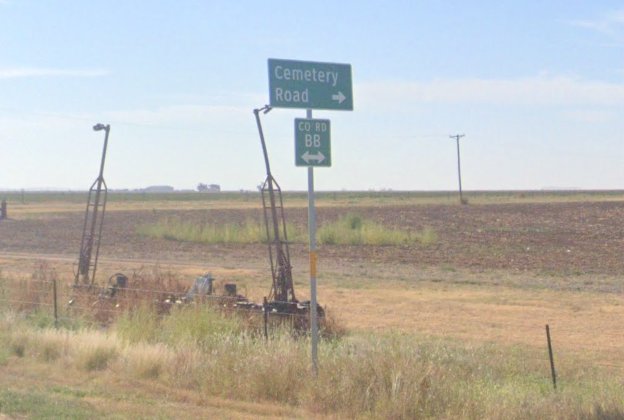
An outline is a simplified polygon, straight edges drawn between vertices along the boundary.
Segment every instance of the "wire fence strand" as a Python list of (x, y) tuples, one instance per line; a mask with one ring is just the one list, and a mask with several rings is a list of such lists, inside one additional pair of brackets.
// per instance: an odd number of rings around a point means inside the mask
[[(309, 319), (309, 305), (302, 304), (290, 306), (296, 310), (292, 312), (282, 312), (276, 308), (294, 304), (291, 302), (271, 302), (272, 306), (265, 306), (251, 302), (239, 295), (220, 295), (195, 292), (179, 287), (168, 289), (162, 285), (156, 288), (142, 287), (119, 287), (113, 284), (105, 287), (90, 287), (58, 282), (53, 278), (36, 278), (15, 281), (11, 288), (0, 283), (0, 309), (9, 309), (22, 312), (45, 311), (51, 316), (56, 315), (56, 321), (73, 322), (85, 316), (104, 318), (109, 323), (123, 314), (137, 309), (143, 305), (148, 304), (159, 309), (165, 315), (176, 308), (195, 307), (206, 305), (228, 312), (256, 319), (259, 326), (264, 321), (268, 326), (275, 327), (287, 322), (308, 328)], [(624, 371), (624, 357), (620, 363), (610, 360), (601, 360), (597, 351), (594, 357), (584, 354), (575, 354), (570, 348), (570, 343), (582, 342), (586, 350), (591, 349), (592, 343), (586, 339), (593, 333), (587, 331), (587, 325), (583, 328), (569, 323), (557, 323), (555, 319), (549, 321), (555, 355), (555, 365), (563, 360), (573, 359), (592, 367)], [(523, 352), (522, 357), (528, 362), (548, 365), (549, 361), (543, 324), (534, 326), (522, 325), (523, 330), (534, 331), (533, 347), (535, 351)], [(605, 343), (605, 339), (610, 343), (607, 349), (598, 347), (598, 351), (609, 351), (620, 354), (624, 353), (624, 324), (612, 326), (607, 331), (601, 330), (599, 334)], [(452, 331), (440, 331), (435, 335), (452, 335)], [(562, 350), (557, 346), (564, 342), (569, 345)], [(56, 299), (53, 288), (56, 283), (57, 288)], [(515, 329), (519, 326), (508, 326)]]

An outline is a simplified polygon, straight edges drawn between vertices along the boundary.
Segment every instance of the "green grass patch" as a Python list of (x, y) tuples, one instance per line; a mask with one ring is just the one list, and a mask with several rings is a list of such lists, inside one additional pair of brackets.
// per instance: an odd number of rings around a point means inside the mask
[[(317, 240), (320, 244), (333, 245), (375, 245), (379, 246), (419, 244), (423, 246), (429, 246), (436, 243), (438, 239), (437, 233), (431, 228), (427, 227), (420, 231), (413, 232), (401, 229), (392, 229), (372, 220), (350, 213), (333, 222), (325, 223), (318, 229)], [(182, 220), (178, 218), (172, 217), (163, 219), (154, 224), (138, 226), (137, 231), (140, 235), (170, 240), (217, 244), (239, 244), (266, 243), (267, 239), (265, 225), (249, 219), (242, 223), (213, 224)], [(289, 242), (306, 242), (307, 232), (287, 222), (286, 229)]]
[[(163, 219), (154, 224), (138, 226), (137, 231), (140, 235), (171, 240), (215, 244), (222, 244), (229, 243), (238, 244), (267, 243), (267, 237), (265, 225), (249, 219), (241, 223), (212, 224), (181, 220), (180, 218), (171, 217)], [(285, 228), (290, 242), (300, 242), (304, 239), (303, 232), (299, 230), (292, 224), (288, 223)]]
[(207, 305), (196, 307), (179, 307), (174, 309), (169, 316), (163, 318), (159, 330), (159, 341), (171, 345), (175, 345), (178, 343), (191, 343), (203, 348), (210, 346), (213, 341), (220, 340), (223, 336), (239, 334), (243, 332), (243, 327), (238, 318), (224, 314)]
[[(6, 345), (2, 345), (1, 347), (0, 345), (0, 366), (6, 365), (8, 363), (11, 350)], [(0, 332), (0, 343), (6, 343), (9, 341), (8, 340), (3, 332)]]
[(318, 240), (320, 244), (335, 245), (375, 245), (379, 246), (390, 245), (399, 245), (420, 244), (426, 246), (433, 244), (437, 241), (437, 234), (432, 228), (426, 228), (419, 232), (413, 233), (406, 230), (392, 229), (386, 227), (372, 220), (363, 218), (356, 214), (348, 214), (333, 222), (322, 225), (318, 231)]
[(169, 315), (162, 317), (158, 317), (153, 309), (145, 306), (122, 315), (115, 325), (115, 330), (119, 337), (131, 344), (146, 343), (162, 343), (172, 346), (182, 343), (191, 343), (204, 347), (214, 340), (226, 335), (243, 333), (244, 327), (238, 318), (226, 315), (209, 305), (202, 306), (188, 306), (174, 307)]
[(0, 413), (19, 418), (58, 419), (101, 418), (105, 413), (100, 413), (90, 404), (74, 396), (69, 396), (56, 393), (45, 393), (37, 391), (17, 391), (8, 389), (0, 390)]
[(87, 396), (87, 392), (73, 388), (65, 386), (51, 386), (50, 391), (56, 394), (57, 394), (69, 397), (83, 398)]
[(143, 305), (134, 310), (124, 312), (118, 319), (116, 323), (116, 332), (121, 338), (131, 344), (146, 342), (155, 342), (159, 332), (159, 321), (154, 309), (147, 305)]

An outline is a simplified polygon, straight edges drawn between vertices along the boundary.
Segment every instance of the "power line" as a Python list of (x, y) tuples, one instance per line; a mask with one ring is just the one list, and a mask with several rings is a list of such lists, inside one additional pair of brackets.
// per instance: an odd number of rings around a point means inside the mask
[[(25, 111), (12, 108), (0, 107), (0, 111), (15, 114), (19, 116), (34, 117), (44, 117), (55, 118), (65, 120), (87, 122), (91, 123), (98, 118), (96, 117), (82, 116), (52, 112), (40, 111)], [(203, 128), (189, 128), (184, 126), (184, 124), (176, 125), (166, 125), (151, 123), (145, 123), (126, 121), (115, 119), (108, 119), (111, 124), (133, 127), (141, 127), (155, 129), (188, 131), (195, 132), (203, 132), (207, 131)], [(233, 130), (219, 130), (219, 133), (224, 134), (230, 134), (235, 133), (246, 134), (245, 132)]]

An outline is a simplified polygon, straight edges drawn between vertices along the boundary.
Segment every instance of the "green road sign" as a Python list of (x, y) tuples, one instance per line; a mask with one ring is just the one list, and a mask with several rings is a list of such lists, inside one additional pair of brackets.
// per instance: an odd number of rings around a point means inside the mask
[(324, 119), (298, 119), (295, 119), (295, 162), (296, 166), (331, 167), (330, 120)]
[(325, 63), (275, 59), (268, 59), (269, 75), (270, 103), (271, 107), (336, 110), (353, 110), (353, 100), (351, 74), (351, 65), (347, 64)]

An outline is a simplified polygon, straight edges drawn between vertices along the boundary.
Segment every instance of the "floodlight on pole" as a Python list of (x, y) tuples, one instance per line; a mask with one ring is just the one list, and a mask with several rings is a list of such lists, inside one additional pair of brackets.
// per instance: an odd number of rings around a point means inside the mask
[(86, 209), (77, 270), (75, 274), (75, 285), (85, 285), (91, 287), (94, 283), (97, 266), (105, 210), (107, 198), (107, 188), (103, 174), (106, 157), (107, 147), (110, 130), (110, 125), (99, 123), (93, 126), (93, 131), (105, 131), (105, 135), (98, 177), (91, 186), (88, 197)]
[(262, 113), (265, 114), (266, 114), (270, 112), (273, 108), (269, 105), (267, 104), (260, 108), (256, 109), (254, 109), (254, 113), (264, 112)]

